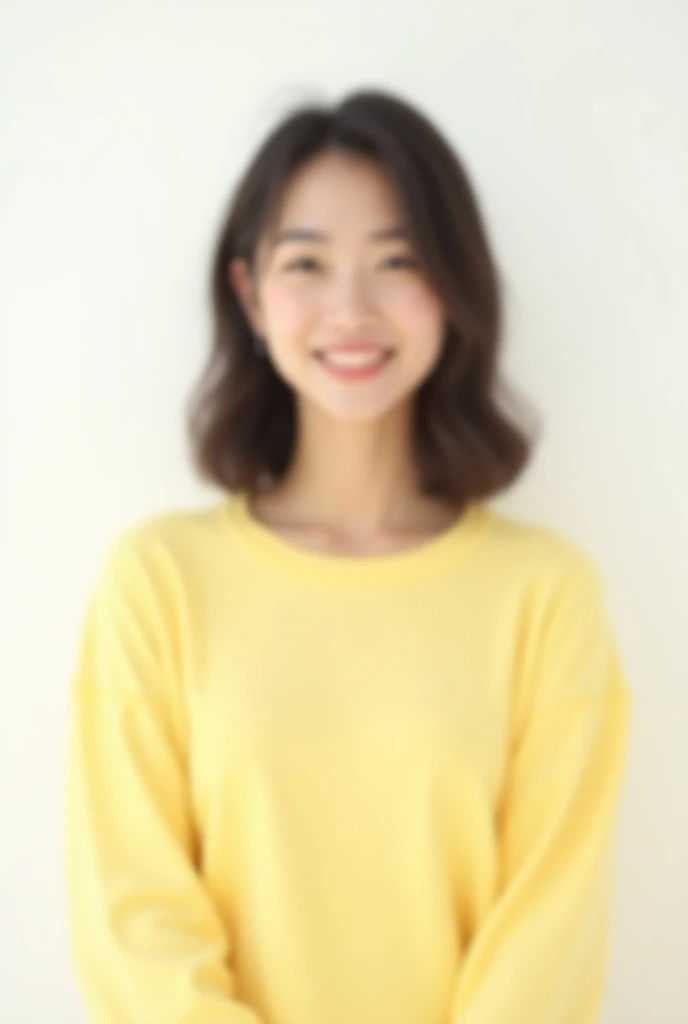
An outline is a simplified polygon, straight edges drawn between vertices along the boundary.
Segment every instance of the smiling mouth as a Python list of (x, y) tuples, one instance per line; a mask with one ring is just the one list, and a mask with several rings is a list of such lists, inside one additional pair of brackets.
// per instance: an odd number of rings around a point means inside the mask
[(343, 350), (323, 351), (315, 353), (316, 357), (332, 365), (348, 367), (359, 367), (375, 365), (386, 360), (393, 354), (393, 350), (385, 349), (350, 351)]
[(320, 353), (316, 353), (315, 356), (326, 371), (343, 380), (365, 380), (379, 374), (395, 355), (393, 350), (381, 350), (376, 352)]

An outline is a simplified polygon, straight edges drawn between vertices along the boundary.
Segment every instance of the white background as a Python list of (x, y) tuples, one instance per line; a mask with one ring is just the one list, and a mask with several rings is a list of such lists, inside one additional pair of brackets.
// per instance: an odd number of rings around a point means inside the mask
[(482, 0), (478, 2), (398, 0), (195, 2), (5, 0), (0, 17), (0, 587), (0, 797), (0, 1022), (7, 1024), (80, 1024), (84, 1019), (67, 949), (63, 881), (63, 768), (69, 678), (85, 597), (104, 547), (120, 528), (157, 510), (215, 500), (191, 475), (182, 410), (209, 343), (207, 276), (212, 239), (231, 186), (253, 147), (291, 103), (314, 96), (333, 99), (359, 84), (395, 88), (426, 110), (452, 138), (474, 178), (505, 280), (508, 308), (506, 364), (511, 378), (539, 410), (545, 432), (530, 472), (497, 503), (509, 512), (561, 529), (588, 547), (603, 567), (635, 703), (631, 754), (619, 828), (617, 912), (603, 1024), (684, 1024), (688, 1019), (688, 656), (688, 291), (688, 6), (680, 0)]

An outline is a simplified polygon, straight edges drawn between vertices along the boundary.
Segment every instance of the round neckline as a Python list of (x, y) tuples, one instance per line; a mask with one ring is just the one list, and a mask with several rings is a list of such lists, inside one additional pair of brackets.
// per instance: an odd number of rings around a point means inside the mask
[(250, 505), (248, 492), (238, 491), (225, 503), (225, 511), (243, 548), (292, 578), (315, 581), (326, 584), (360, 587), (382, 585), (420, 578), (445, 568), (468, 550), (489, 518), (488, 507), (480, 502), (469, 502), (454, 522), (434, 536), (410, 548), (371, 555), (339, 555), (307, 549), (287, 540), (256, 517)]

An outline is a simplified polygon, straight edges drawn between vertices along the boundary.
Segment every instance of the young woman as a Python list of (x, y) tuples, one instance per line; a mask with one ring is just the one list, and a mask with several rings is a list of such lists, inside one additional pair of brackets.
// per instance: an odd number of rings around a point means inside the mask
[(212, 289), (216, 328), (212, 356), (191, 407), (191, 427), (199, 469), (223, 489), (222, 499), (207, 508), (158, 514), (122, 532), (108, 551), (90, 602), (72, 693), (68, 820), (69, 899), (74, 956), (87, 1005), (96, 1024), (593, 1024), (603, 993), (612, 905), (615, 820), (625, 763), (630, 703), (598, 569), (590, 555), (562, 534), (497, 513), (486, 502), (513, 482), (526, 465), (532, 443), (495, 399), (501, 319), (499, 279), (475, 196), (457, 155), (425, 116), (394, 95), (361, 90), (334, 106), (299, 109), (277, 127), (254, 157), (234, 195), (213, 256)]

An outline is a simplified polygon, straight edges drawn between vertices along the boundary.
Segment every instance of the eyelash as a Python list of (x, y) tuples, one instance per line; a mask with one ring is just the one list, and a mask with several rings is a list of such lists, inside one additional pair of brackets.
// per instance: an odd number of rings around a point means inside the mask
[[(285, 270), (289, 271), (304, 270), (309, 270), (318, 267), (317, 261), (309, 257), (302, 257), (293, 261), (285, 266)], [(398, 265), (391, 269), (414, 269), (417, 265), (412, 257), (399, 255), (390, 257), (384, 262), (388, 263), (395, 261)], [(304, 267), (303, 264), (308, 264), (308, 267)]]

